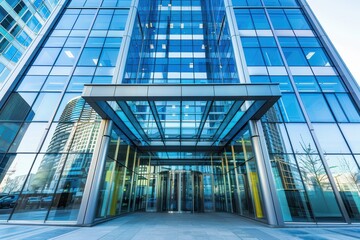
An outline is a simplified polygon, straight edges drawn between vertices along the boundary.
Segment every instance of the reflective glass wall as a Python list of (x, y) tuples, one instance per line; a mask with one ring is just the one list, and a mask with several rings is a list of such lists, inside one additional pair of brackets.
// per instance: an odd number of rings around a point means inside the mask
[(25, 72), (20, 78), (17, 86), (0, 110), (0, 195), (8, 197), (7, 201), (0, 201), (1, 205), (0, 220), (9, 220), (68, 221), (76, 222), (84, 190), (90, 164), (97, 141), (101, 119), (85, 102), (81, 97), (84, 83), (111, 83), (130, 6), (130, 1), (119, 1), (85, 0), (83, 1), (69, 1), (54, 27), (49, 33), (46, 40)]
[(37, 37), (40, 31), (53, 11), (60, 2), (59, 0), (46, 0), (42, 1), (36, 0), (5, 0), (0, 2), (0, 55), (1, 53), (0, 62), (0, 86), (2, 86), (4, 81), (6, 80), (10, 73), (33, 40)]
[(326, 221), (344, 221), (344, 215), (341, 210), (341, 205), (352, 221), (358, 221), (360, 206), (358, 174), (359, 174), (358, 137), (354, 134), (358, 131), (360, 118), (359, 111), (326, 49), (301, 8), (299, 2), (294, 0), (258, 1), (233, 0), (234, 10), (248, 70), (252, 83), (267, 82), (278, 83), (282, 92), (282, 97), (276, 105), (262, 119), (263, 127), (269, 153), (278, 196), (284, 220), (289, 221), (313, 221), (317, 222)]

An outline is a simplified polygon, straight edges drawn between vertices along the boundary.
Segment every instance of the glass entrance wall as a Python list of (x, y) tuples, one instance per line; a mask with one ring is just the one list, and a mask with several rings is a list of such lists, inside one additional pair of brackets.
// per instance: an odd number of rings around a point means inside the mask
[[(359, 222), (360, 191), (357, 176), (360, 170), (356, 156), (359, 150), (355, 145), (355, 135), (360, 119), (360, 111), (351, 94), (354, 90), (350, 89), (352, 79), (344, 79), (343, 69), (338, 68), (337, 57), (327, 44), (321, 29), (317, 29), (309, 17), (311, 13), (305, 11), (306, 3), (302, 0), (251, 1), (233, 0), (234, 12), (237, 22), (237, 28), (239, 32), (247, 69), (252, 83), (279, 82), (282, 96), (277, 105), (262, 118), (264, 133), (266, 140), (278, 197), (284, 222), (320, 222), (330, 221), (345, 222)], [(352, 134), (347, 130), (352, 129)]]

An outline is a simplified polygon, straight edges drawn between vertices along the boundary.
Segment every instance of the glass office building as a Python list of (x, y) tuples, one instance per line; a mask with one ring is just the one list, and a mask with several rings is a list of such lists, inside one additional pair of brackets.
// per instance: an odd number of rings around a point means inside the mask
[(11, 71), (15, 68), (20, 59), (33, 40), (39, 35), (42, 27), (50, 17), (51, 13), (57, 9), (59, 1), (57, 0), (43, 0), (45, 1), (37, 0), (4, 0), (0, 2), (0, 86), (2, 87), (9, 76)]
[(297, 223), (327, 223), (352, 224), (360, 222), (360, 97), (359, 88), (304, 0), (62, 0), (33, 43), (34, 47), (28, 50), (0, 92), (0, 195), (0, 222), (89, 225), (126, 213), (136, 211), (159, 212), (228, 212), (276, 226)]

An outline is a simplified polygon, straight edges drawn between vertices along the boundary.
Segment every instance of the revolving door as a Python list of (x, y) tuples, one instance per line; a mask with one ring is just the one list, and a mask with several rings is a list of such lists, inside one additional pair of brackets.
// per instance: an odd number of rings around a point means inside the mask
[(158, 182), (157, 203), (157, 211), (178, 212), (204, 212), (204, 201), (203, 196), (204, 192), (203, 185), (203, 177), (201, 172), (189, 171), (166, 171), (159, 174)]

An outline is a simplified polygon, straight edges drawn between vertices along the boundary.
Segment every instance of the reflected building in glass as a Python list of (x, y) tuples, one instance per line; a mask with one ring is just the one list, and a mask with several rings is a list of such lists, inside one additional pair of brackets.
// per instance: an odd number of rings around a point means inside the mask
[[(356, 223), (360, 221), (360, 141), (359, 88), (304, 0), (96, 0), (26, 1), (1, 1), (1, 48), (0, 65), (4, 84), (0, 92), (0, 222), (89, 225), (126, 213), (138, 211), (157, 212), (227, 212), (250, 218), (275, 226), (282, 226), (292, 223)], [(21, 54), (12, 53), (18, 60), (10, 56), (11, 48), (17, 48)], [(25, 12), (33, 14), (24, 21)]]

